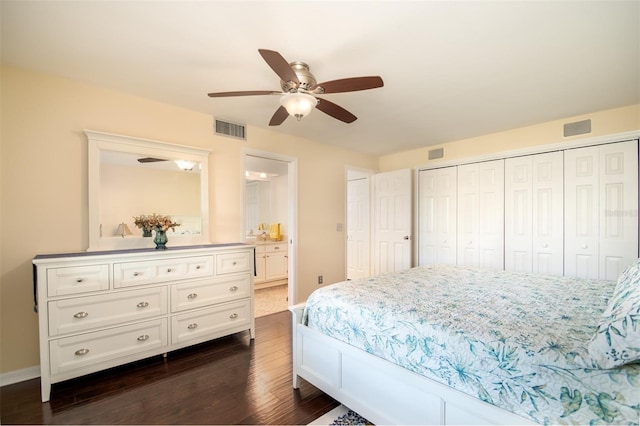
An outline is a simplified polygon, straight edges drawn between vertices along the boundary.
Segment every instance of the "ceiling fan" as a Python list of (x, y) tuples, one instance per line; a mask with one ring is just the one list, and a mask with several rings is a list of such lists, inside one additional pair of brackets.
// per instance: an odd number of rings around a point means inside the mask
[(281, 79), (282, 92), (274, 91), (242, 91), (209, 93), (208, 97), (224, 97), (262, 95), (282, 95), (280, 100), (281, 106), (276, 110), (269, 123), (270, 127), (282, 124), (289, 115), (295, 116), (298, 120), (307, 115), (315, 108), (345, 123), (351, 123), (357, 119), (355, 115), (338, 105), (323, 98), (318, 98), (317, 95), (357, 91), (378, 88), (383, 86), (383, 80), (378, 76), (357, 77), (334, 80), (321, 83), (317, 83), (307, 64), (303, 62), (287, 62), (280, 53), (271, 50), (259, 49), (259, 53), (265, 61)]

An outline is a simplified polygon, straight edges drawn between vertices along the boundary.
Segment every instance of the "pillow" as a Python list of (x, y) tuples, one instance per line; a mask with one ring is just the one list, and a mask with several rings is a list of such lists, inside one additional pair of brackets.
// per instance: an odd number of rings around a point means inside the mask
[(640, 259), (637, 259), (634, 263), (625, 269), (618, 279), (613, 295), (599, 322), (595, 333), (588, 345), (589, 356), (594, 363), (601, 368), (606, 369), (618, 367), (622, 365), (640, 360)]

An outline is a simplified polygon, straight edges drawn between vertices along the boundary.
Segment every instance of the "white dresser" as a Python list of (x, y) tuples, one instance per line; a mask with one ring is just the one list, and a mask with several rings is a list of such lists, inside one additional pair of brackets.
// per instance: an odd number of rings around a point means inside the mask
[(249, 330), (251, 339), (255, 338), (255, 325), (253, 300), (254, 246), (239, 244), (227, 244), (174, 247), (164, 251), (145, 249), (90, 252), (36, 256), (33, 261), (36, 307), (39, 317), (41, 384), (42, 401), (49, 401), (51, 384), (100, 370), (156, 355), (234, 333)]

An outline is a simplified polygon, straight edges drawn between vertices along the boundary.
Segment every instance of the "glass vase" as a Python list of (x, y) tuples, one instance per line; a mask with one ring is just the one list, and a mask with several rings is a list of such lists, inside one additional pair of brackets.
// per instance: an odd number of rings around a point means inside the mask
[(156, 245), (156, 250), (165, 250), (166, 248), (166, 243), (168, 242), (168, 238), (166, 234), (166, 231), (164, 231), (160, 229), (156, 229), (155, 237), (154, 238), (154, 242)]

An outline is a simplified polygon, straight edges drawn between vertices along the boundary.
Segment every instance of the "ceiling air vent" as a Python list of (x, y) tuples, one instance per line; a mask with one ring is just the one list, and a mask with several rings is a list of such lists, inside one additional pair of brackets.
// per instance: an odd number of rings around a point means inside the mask
[(216, 119), (214, 124), (215, 128), (215, 133), (219, 135), (236, 138), (239, 139), (246, 140), (246, 129), (245, 125)]

